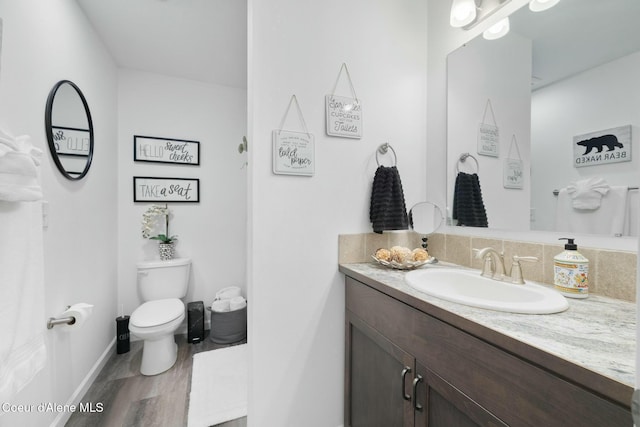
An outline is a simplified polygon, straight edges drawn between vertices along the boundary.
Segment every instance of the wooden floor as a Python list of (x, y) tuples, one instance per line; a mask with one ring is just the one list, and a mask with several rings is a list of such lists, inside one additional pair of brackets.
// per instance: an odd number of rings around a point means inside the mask
[[(113, 354), (86, 394), (81, 400), (84, 404), (91, 402), (95, 405), (101, 403), (103, 407), (103, 412), (75, 412), (66, 424), (67, 427), (101, 426), (108, 427), (142, 427), (146, 426), (173, 427), (187, 426), (189, 392), (191, 384), (192, 356), (197, 353), (223, 347), (210, 341), (207, 336), (203, 342), (196, 344), (188, 344), (186, 335), (175, 335), (178, 346), (178, 357), (175, 365), (167, 371), (155, 376), (144, 376), (139, 373), (142, 355), (142, 341), (131, 342), (131, 348), (129, 352), (121, 355)], [(247, 422), (245, 417), (215, 426), (219, 427), (246, 427)]]

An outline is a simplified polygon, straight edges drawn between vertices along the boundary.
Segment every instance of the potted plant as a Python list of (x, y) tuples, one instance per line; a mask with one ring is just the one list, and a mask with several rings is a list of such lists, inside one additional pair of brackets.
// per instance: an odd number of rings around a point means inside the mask
[[(170, 211), (167, 205), (162, 206), (158, 205), (151, 205), (143, 215), (142, 224), (142, 236), (147, 239), (159, 241), (159, 252), (161, 260), (168, 260), (173, 258), (175, 253), (175, 243), (177, 240), (177, 235), (170, 235), (169, 230), (169, 225)], [(152, 235), (154, 228), (162, 217), (164, 217), (164, 233)]]

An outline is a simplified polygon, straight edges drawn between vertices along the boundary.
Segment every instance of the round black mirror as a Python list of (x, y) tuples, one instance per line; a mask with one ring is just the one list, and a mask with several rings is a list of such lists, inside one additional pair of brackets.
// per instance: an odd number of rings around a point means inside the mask
[(444, 218), (442, 211), (439, 206), (431, 202), (419, 202), (410, 209), (409, 216), (410, 225), (413, 230), (421, 234), (428, 235), (435, 232), (442, 225)]
[(86, 100), (82, 92), (72, 81), (63, 80), (56, 83), (50, 92), (46, 103), (45, 124), (47, 138), (52, 157), (59, 171), (67, 178), (71, 180), (79, 180), (87, 174), (92, 161), (94, 141), (93, 125), (89, 108)]

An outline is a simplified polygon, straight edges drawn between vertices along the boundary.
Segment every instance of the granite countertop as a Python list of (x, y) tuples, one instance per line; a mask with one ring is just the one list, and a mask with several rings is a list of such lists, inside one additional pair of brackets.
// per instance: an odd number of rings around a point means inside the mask
[[(409, 302), (413, 298), (423, 301), (448, 312), (553, 355), (625, 385), (633, 387), (635, 383), (636, 319), (636, 305), (629, 302), (593, 295), (585, 299), (568, 299), (569, 307), (565, 312), (548, 315), (515, 314), (477, 308), (447, 301), (418, 292), (404, 282), (405, 271), (395, 270), (371, 263), (340, 264), (340, 272), (357, 280), (368, 279), (409, 296)], [(421, 268), (438, 268), (446, 264), (442, 263)]]

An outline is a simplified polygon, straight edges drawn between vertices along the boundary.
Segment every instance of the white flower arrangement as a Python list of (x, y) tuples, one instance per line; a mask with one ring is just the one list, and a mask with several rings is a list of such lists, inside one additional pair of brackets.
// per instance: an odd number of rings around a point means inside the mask
[[(177, 240), (178, 235), (169, 236), (169, 219), (171, 212), (167, 206), (152, 205), (142, 216), (142, 237), (148, 239), (155, 240), (159, 240), (160, 242), (169, 244)], [(163, 234), (151, 235), (155, 226), (158, 221), (159, 217), (164, 217), (165, 233)]]

